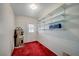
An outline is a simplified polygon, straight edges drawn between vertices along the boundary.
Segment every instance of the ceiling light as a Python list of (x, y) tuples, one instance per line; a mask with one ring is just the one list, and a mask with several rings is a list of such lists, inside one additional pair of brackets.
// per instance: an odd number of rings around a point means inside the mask
[(37, 7), (35, 4), (31, 4), (30, 7), (30, 8), (34, 10), (38, 8)]

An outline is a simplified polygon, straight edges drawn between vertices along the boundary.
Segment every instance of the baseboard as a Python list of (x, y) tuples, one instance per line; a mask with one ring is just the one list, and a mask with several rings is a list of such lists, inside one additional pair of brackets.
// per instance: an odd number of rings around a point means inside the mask
[[(50, 48), (42, 43), (43, 42), (37, 41), (44, 46), (49, 50), (53, 52), (51, 49), (48, 49)], [(54, 50), (54, 53), (58, 56), (60, 55), (58, 54), (57, 54)]]

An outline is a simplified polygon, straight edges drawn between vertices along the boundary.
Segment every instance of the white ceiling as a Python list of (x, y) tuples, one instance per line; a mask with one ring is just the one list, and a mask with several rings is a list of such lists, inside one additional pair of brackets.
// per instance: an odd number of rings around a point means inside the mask
[(16, 16), (27, 16), (35, 18), (37, 18), (41, 17), (41, 16), (45, 10), (47, 10), (49, 7), (54, 5), (56, 3), (38, 3), (36, 4), (38, 8), (36, 10), (32, 10), (29, 6), (32, 4), (30, 3), (12, 3), (11, 5)]

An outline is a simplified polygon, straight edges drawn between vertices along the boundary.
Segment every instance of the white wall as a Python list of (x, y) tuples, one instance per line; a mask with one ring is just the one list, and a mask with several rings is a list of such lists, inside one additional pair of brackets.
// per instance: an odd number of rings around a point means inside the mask
[(11, 7), (10, 4), (0, 4), (0, 55), (6, 56), (11, 55), (12, 51), (14, 47), (14, 41), (13, 37), (14, 33), (13, 35), (14, 31), (14, 26), (15, 28), (14, 23), (14, 15)]
[(54, 31), (47, 30), (43, 31), (45, 30), (39, 31), (39, 40), (37, 40), (47, 47), (52, 51), (56, 53), (58, 55), (62, 55), (63, 52), (65, 52), (71, 55), (79, 55), (79, 35), (78, 37), (79, 33), (79, 5), (73, 5), (73, 6), (68, 8), (67, 10), (66, 8), (66, 14), (71, 16), (67, 17), (66, 17), (65, 21), (66, 20), (64, 24), (64, 30), (52, 30)]
[[(24, 42), (26, 43), (27, 42), (36, 41), (37, 39), (37, 29), (36, 31), (37, 25), (37, 20), (30, 17), (22, 16), (16, 16), (16, 27), (22, 27), (24, 31)], [(35, 32), (31, 33), (29, 33), (29, 27), (28, 26), (29, 24), (33, 24), (35, 27)]]

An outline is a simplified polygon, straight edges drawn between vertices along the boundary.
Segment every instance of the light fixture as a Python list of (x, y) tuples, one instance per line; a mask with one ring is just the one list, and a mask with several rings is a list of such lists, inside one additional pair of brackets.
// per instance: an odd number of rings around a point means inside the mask
[(34, 10), (38, 8), (37, 7), (35, 4), (31, 4), (30, 7), (30, 8)]

